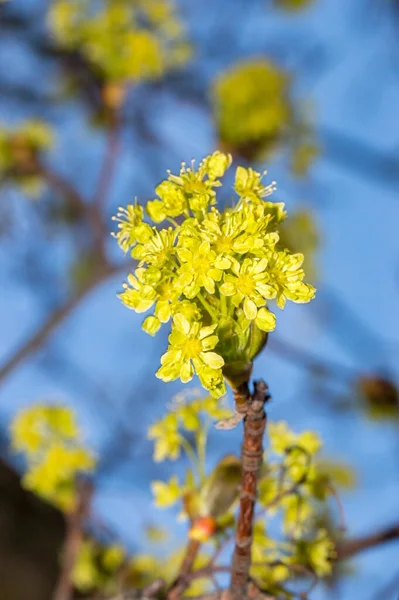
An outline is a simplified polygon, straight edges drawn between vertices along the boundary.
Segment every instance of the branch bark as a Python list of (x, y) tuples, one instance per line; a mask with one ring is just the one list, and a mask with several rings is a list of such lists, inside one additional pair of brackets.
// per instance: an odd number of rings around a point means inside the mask
[(244, 438), (241, 455), (242, 459), (242, 480), (240, 498), (240, 506), (237, 526), (235, 547), (232, 562), (232, 573), (230, 585), (230, 592), (232, 600), (237, 600), (247, 597), (249, 574), (251, 559), (252, 533), (259, 471), (262, 465), (263, 449), (263, 439), (266, 423), (266, 417), (264, 406), (269, 397), (267, 390), (267, 386), (263, 381), (255, 382), (255, 388), (253, 396), (249, 394), (248, 385), (244, 384), (240, 389), (235, 391), (236, 412), (247, 412), (244, 421)]
[(62, 560), (62, 567), (59, 579), (54, 594), (53, 600), (71, 600), (73, 591), (73, 583), (72, 579), (73, 571), (82, 540), (84, 522), (89, 512), (90, 504), (93, 490), (91, 484), (86, 480), (80, 480), (77, 484), (77, 501), (74, 509), (67, 517), (67, 533)]

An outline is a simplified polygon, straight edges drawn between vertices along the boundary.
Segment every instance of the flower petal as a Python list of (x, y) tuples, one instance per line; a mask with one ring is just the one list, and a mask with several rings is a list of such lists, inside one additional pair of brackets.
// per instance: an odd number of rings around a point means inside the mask
[(148, 316), (144, 321), (142, 325), (142, 327), (143, 331), (144, 331), (150, 335), (154, 336), (160, 328), (161, 324), (159, 319), (153, 316)]
[(264, 272), (267, 266), (268, 262), (267, 258), (262, 258), (255, 266), (253, 272), (256, 274), (263, 272)]
[(257, 308), (254, 302), (248, 298), (245, 298), (243, 306), (244, 312), (245, 315), (248, 320), (253, 320), (256, 318), (257, 314)]
[(163, 323), (165, 323), (169, 321), (171, 314), (171, 307), (168, 301), (166, 300), (159, 300), (156, 305), (155, 314), (156, 317)]
[(217, 335), (213, 335), (213, 336), (206, 337), (202, 342), (202, 349), (205, 351), (213, 350), (219, 341), (219, 339)]
[(190, 330), (190, 323), (182, 313), (177, 313), (173, 318), (174, 325), (175, 325), (179, 332), (183, 333), (184, 335), (188, 335), (188, 334)]
[(274, 330), (276, 325), (276, 318), (274, 314), (265, 308), (259, 309), (255, 322), (259, 329), (263, 331), (269, 332)]
[(193, 377), (194, 373), (194, 369), (190, 360), (187, 360), (182, 366), (180, 370), (180, 378), (183, 383), (186, 383), (190, 381)]
[(214, 264), (217, 269), (223, 269), (221, 270), (227, 269), (229, 268), (231, 263), (229, 259), (225, 257), (223, 258), (217, 258)]
[(236, 289), (235, 285), (231, 282), (226, 282), (221, 285), (219, 289), (220, 293), (224, 295), (225, 296), (231, 296), (235, 293)]
[(224, 360), (221, 356), (214, 352), (201, 352), (200, 356), (204, 363), (213, 369), (220, 369), (224, 364)]
[(213, 333), (217, 326), (217, 324), (214, 324), (209, 326), (203, 327), (201, 328), (199, 334), (199, 339), (201, 340), (209, 336)]

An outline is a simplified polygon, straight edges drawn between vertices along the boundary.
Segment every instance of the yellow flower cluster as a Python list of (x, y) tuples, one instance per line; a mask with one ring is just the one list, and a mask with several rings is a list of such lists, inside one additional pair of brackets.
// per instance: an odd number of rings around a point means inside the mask
[(91, 472), (95, 465), (94, 457), (80, 442), (80, 437), (75, 418), (71, 409), (63, 406), (38, 404), (23, 410), (16, 416), (10, 427), (12, 449), (25, 454), (28, 467), (22, 481), (24, 486), (47, 499), (63, 510), (68, 510), (72, 508), (76, 495), (75, 479), (78, 472)]
[(229, 411), (223, 407), (223, 403), (212, 397), (198, 398), (196, 389), (175, 397), (168, 413), (149, 428), (148, 437), (154, 440), (154, 460), (159, 462), (168, 459), (177, 460), (182, 449), (190, 462), (190, 468), (186, 470), (185, 482), (181, 482), (175, 474), (167, 481), (153, 481), (151, 485), (155, 506), (159, 508), (170, 507), (180, 502), (182, 509), (179, 516), (190, 521), (189, 538), (204, 542), (209, 540), (217, 530), (219, 531), (232, 522), (231, 508), (238, 499), (241, 476), (241, 462), (239, 458), (230, 454), (223, 457), (208, 475), (206, 465), (206, 454), (209, 429), (215, 419), (220, 419), (229, 415)]
[(53, 143), (53, 135), (49, 126), (44, 122), (37, 120), (27, 120), (19, 126), (11, 128), (7, 128), (0, 124), (0, 181), (11, 181), (18, 184), (25, 193), (32, 196), (36, 195), (41, 191), (42, 183), (38, 161), (40, 153), (50, 149)]
[(221, 178), (231, 165), (231, 156), (217, 151), (200, 162), (198, 169), (183, 165), (178, 176), (172, 174), (156, 188), (157, 199), (147, 202), (146, 211), (156, 225), (167, 220), (172, 226), (160, 228), (145, 222), (143, 208), (135, 204), (121, 209), (116, 218), (119, 230), (115, 235), (121, 248), (140, 262), (134, 273), (130, 274), (120, 297), (125, 305), (139, 313), (154, 307), (154, 313), (143, 322), (143, 329), (153, 336), (162, 324), (173, 320), (167, 352), (162, 356), (157, 376), (166, 382), (179, 378), (185, 383), (197, 374), (204, 388), (217, 398), (226, 392), (222, 370), (227, 364), (251, 361), (265, 342), (266, 333), (275, 328), (275, 315), (268, 310), (267, 302), (274, 299), (280, 309), (284, 308), (286, 300), (303, 303), (313, 299), (315, 289), (303, 282), (304, 272), (301, 267), (304, 257), (279, 246), (278, 226), (285, 216), (284, 205), (264, 200), (273, 192), (274, 185), (263, 186), (261, 173), (237, 166), (234, 189), (238, 197), (235, 206), (218, 210), (216, 190), (222, 185)]
[(51, 7), (49, 20), (51, 31), (58, 42), (66, 48), (79, 50), (98, 73), (106, 80), (121, 83), (127, 82), (134, 83), (146, 80), (159, 78), (170, 69), (185, 63), (189, 56), (189, 48), (184, 39), (183, 27), (175, 14), (170, 0), (135, 0), (131, 2), (108, 0), (104, 0), (98, 3), (91, 0), (56, 0)]
[(103, 546), (90, 539), (85, 539), (81, 545), (73, 571), (72, 576), (74, 585), (81, 591), (85, 593), (96, 590), (101, 590), (102, 593), (116, 593), (117, 589), (117, 575), (119, 571), (124, 565), (127, 559), (127, 554), (124, 548), (119, 544), (115, 544), (108, 546)]
[[(277, 595), (283, 590), (283, 583), (290, 579), (290, 571), (297, 565), (305, 566), (321, 577), (331, 574), (333, 561), (336, 557), (333, 541), (325, 528), (326, 503), (333, 490), (332, 481), (335, 479), (328, 474), (331, 469), (319, 465), (317, 457), (323, 443), (314, 431), (304, 431), (298, 434), (293, 432), (284, 421), (268, 424), (270, 447), (267, 452), (266, 462), (267, 466), (262, 475), (259, 486), (259, 503), (265, 514), (255, 524), (252, 557), (254, 565), (251, 569), (252, 576), (272, 593)], [(283, 530), (286, 536), (286, 541), (276, 541), (267, 535), (266, 530), (275, 514), (283, 521)], [(274, 563), (268, 568), (259, 568), (268, 560)]]
[(215, 81), (212, 90), (214, 114), (221, 142), (236, 149), (241, 149), (246, 155), (245, 148), (252, 144), (259, 151), (266, 150), (273, 146), (289, 124), (292, 111), (289, 99), (289, 76), (270, 61), (265, 59), (253, 59), (239, 63), (226, 72), (221, 74)]
[[(327, 504), (334, 490), (333, 485), (341, 480), (347, 487), (348, 475), (346, 468), (320, 461), (318, 456), (323, 443), (314, 431), (293, 432), (284, 421), (268, 424), (270, 444), (264, 466), (261, 471), (258, 492), (259, 512), (254, 524), (251, 575), (261, 587), (277, 597), (285, 597), (292, 586), (291, 582), (301, 565), (321, 578), (330, 575), (336, 554), (333, 539), (330, 533), (333, 523), (330, 519)], [(197, 398), (196, 393), (177, 396), (165, 416), (149, 428), (149, 437), (155, 441), (154, 456), (157, 461), (179, 458), (181, 448), (190, 460), (192, 468), (187, 470), (183, 481), (175, 474), (165, 481), (153, 481), (151, 485), (156, 508), (169, 508), (180, 504), (181, 510), (177, 518), (190, 520), (189, 538), (205, 542), (215, 542), (229, 536), (237, 525), (233, 509), (238, 498), (241, 479), (241, 460), (233, 455), (224, 456), (209, 472), (208, 468), (206, 432), (209, 426), (208, 418), (222, 418), (225, 411), (214, 398)], [(271, 522), (274, 517), (278, 522), (278, 530), (283, 523), (282, 534), (276, 537)], [(200, 441), (204, 431), (206, 440)]]
[(187, 390), (188, 394), (180, 394), (174, 398), (170, 409), (166, 415), (151, 426), (148, 431), (148, 438), (154, 441), (154, 451), (153, 458), (155, 462), (161, 462), (166, 459), (175, 460), (179, 457), (182, 449), (187, 450), (188, 439), (183, 436), (182, 429), (190, 433), (190, 437), (195, 436), (197, 445), (200, 445), (207, 429), (207, 423), (216, 421), (225, 418), (230, 415), (230, 411), (224, 407), (223, 403), (210, 396), (206, 397), (198, 397), (197, 390)]

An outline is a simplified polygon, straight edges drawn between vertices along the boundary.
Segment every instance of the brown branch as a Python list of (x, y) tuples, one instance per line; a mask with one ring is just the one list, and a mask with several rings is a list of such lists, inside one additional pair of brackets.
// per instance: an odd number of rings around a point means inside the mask
[(186, 549), (186, 553), (181, 566), (178, 578), (172, 586), (167, 596), (168, 600), (178, 600), (189, 586), (190, 582), (189, 576), (193, 567), (195, 561), (197, 557), (201, 544), (198, 540), (190, 540)]
[(102, 273), (92, 280), (74, 296), (70, 299), (62, 306), (51, 314), (45, 322), (40, 326), (38, 330), (34, 333), (17, 349), (12, 353), (0, 369), (0, 382), (4, 381), (29, 355), (39, 349), (42, 344), (46, 341), (51, 334), (94, 288), (106, 278), (119, 270), (119, 267), (106, 266)]
[(88, 206), (79, 192), (71, 182), (63, 176), (50, 168), (40, 163), (39, 162), (37, 169), (38, 169), (38, 173), (47, 183), (50, 186), (59, 192), (64, 198), (75, 217), (83, 216), (87, 211)]
[(65, 544), (63, 553), (61, 573), (54, 593), (53, 600), (71, 600), (73, 592), (73, 571), (82, 541), (84, 521), (88, 515), (93, 490), (91, 484), (86, 480), (79, 480), (77, 483), (77, 499), (75, 508), (71, 513), (67, 515), (67, 531)]
[(316, 373), (316, 372), (330, 378), (351, 381), (359, 377), (361, 373), (355, 369), (344, 364), (328, 360), (324, 360), (284, 340), (284, 341), (269, 334), (268, 349), (288, 360)]
[(242, 478), (240, 498), (240, 506), (236, 534), (236, 540), (232, 563), (232, 572), (230, 586), (230, 592), (233, 600), (238, 600), (244, 598), (247, 592), (251, 559), (252, 533), (255, 505), (257, 493), (258, 476), (262, 465), (263, 449), (263, 436), (266, 424), (266, 416), (264, 408), (265, 403), (269, 398), (266, 385), (263, 381), (255, 382), (255, 390), (253, 395), (249, 396), (248, 385), (243, 385), (235, 394), (236, 408), (237, 412), (243, 412), (246, 405), (246, 415), (244, 419), (244, 438), (241, 455), (242, 459)]
[(90, 207), (93, 230), (95, 236), (94, 243), (97, 248), (102, 249), (106, 234), (106, 227), (103, 212), (109, 193), (118, 156), (120, 144), (120, 120), (116, 114), (114, 121), (111, 125), (108, 133), (106, 151), (100, 171), (97, 184)]
[(336, 551), (337, 551), (337, 560), (345, 560), (359, 553), (385, 543), (399, 538), (399, 523), (383, 529), (374, 533), (356, 538), (343, 541), (337, 545)]

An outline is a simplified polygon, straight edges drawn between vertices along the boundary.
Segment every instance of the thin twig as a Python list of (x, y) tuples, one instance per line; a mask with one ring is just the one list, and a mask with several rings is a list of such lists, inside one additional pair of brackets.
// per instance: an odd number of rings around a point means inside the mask
[(109, 193), (119, 152), (120, 142), (120, 121), (118, 117), (115, 117), (115, 121), (111, 125), (108, 133), (106, 150), (102, 165), (100, 169), (99, 177), (90, 207), (93, 228), (93, 232), (95, 236), (94, 241), (95, 247), (102, 249), (106, 234), (106, 226), (103, 212), (107, 201), (109, 197)]
[(267, 346), (271, 351), (296, 364), (311, 371), (316, 372), (333, 379), (338, 377), (339, 380), (347, 380), (349, 383), (358, 378), (361, 374), (359, 371), (342, 363), (335, 362), (328, 359), (321, 359), (317, 356), (302, 349), (282, 339), (271, 336)]
[(62, 175), (49, 167), (39, 163), (38, 168), (38, 173), (51, 187), (60, 192), (72, 211), (77, 216), (81, 216), (87, 212), (88, 205), (86, 203), (83, 197), (71, 182)]
[(347, 531), (347, 526), (345, 514), (342, 502), (339, 494), (335, 487), (331, 484), (327, 486), (330, 492), (334, 497), (335, 498), (339, 513), (341, 522), (339, 529), (343, 532)]
[(73, 591), (73, 583), (72, 579), (73, 571), (82, 540), (84, 522), (89, 512), (90, 504), (93, 490), (91, 484), (86, 480), (79, 480), (77, 484), (77, 499), (75, 508), (67, 517), (67, 530), (65, 543), (62, 560), (62, 567), (58, 582), (54, 593), (53, 600), (71, 600)]
[(32, 353), (39, 349), (52, 333), (92, 290), (109, 276), (115, 274), (121, 267), (106, 266), (103, 271), (95, 278), (91, 280), (75, 295), (67, 301), (61, 307), (54, 311), (35, 333), (34, 333), (17, 349), (12, 353), (0, 369), (0, 382), (4, 381), (11, 373), (17, 367)]
[(349, 539), (338, 544), (336, 549), (337, 551), (337, 556), (338, 560), (345, 560), (361, 552), (375, 547), (387, 542), (395, 540), (399, 538), (399, 523), (398, 523), (369, 535), (361, 536), (357, 538)]
[(255, 390), (253, 396), (249, 395), (248, 386), (244, 386), (235, 394), (236, 408), (237, 412), (243, 412), (246, 403), (246, 415), (244, 419), (244, 438), (241, 455), (242, 459), (242, 478), (240, 498), (240, 506), (236, 532), (236, 540), (232, 563), (232, 572), (230, 586), (231, 597), (235, 600), (242, 599), (246, 595), (248, 584), (251, 559), (252, 535), (255, 505), (257, 494), (258, 476), (262, 465), (263, 453), (263, 436), (266, 424), (266, 416), (264, 408), (265, 403), (269, 398), (266, 385), (263, 381), (255, 382)]
[(167, 596), (168, 600), (178, 600), (189, 586), (190, 582), (190, 574), (199, 551), (201, 544), (198, 540), (189, 540), (184, 558), (180, 570), (178, 577), (172, 586)]

